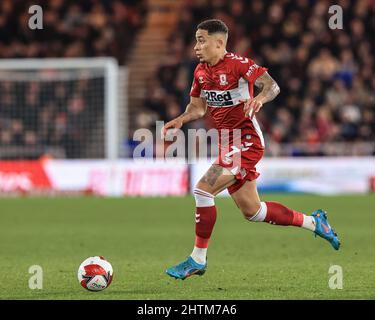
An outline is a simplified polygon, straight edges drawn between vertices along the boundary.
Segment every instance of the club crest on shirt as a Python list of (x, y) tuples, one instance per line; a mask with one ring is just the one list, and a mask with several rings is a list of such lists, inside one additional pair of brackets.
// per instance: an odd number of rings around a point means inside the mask
[(204, 81), (204, 80), (203, 76), (200, 76), (198, 77), (198, 81), (201, 85)]
[(225, 86), (223, 85), (228, 85), (227, 78), (226, 79), (226, 74), (221, 74), (219, 75), (220, 79), (220, 85)]

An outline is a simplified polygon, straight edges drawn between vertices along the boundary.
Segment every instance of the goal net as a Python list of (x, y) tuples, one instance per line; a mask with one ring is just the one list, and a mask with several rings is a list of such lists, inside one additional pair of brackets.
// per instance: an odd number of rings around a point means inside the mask
[(78, 59), (20, 59), (0, 60), (0, 160), (25, 160), (38, 159), (44, 156), (49, 156), (56, 159), (115, 159), (126, 156), (126, 151), (122, 147), (122, 140), (126, 135), (126, 70), (119, 69), (116, 60), (109, 58), (80, 58)]

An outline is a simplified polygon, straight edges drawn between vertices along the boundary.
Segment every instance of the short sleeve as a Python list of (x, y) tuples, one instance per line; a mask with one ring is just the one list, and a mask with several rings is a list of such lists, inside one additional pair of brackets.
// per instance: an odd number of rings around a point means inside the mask
[(197, 78), (196, 73), (197, 68), (194, 73), (193, 81), (190, 92), (190, 96), (195, 97), (201, 97), (201, 89), (202, 89), (200, 84)]
[(244, 60), (239, 62), (239, 70), (240, 76), (247, 80), (248, 82), (253, 83), (255, 82), (258, 77), (265, 73), (268, 69), (269, 68), (262, 67), (256, 64), (253, 60), (247, 58)]
[(200, 97), (201, 95), (201, 88), (199, 83), (196, 79), (195, 77), (194, 77), (190, 93), (190, 96), (195, 97)]

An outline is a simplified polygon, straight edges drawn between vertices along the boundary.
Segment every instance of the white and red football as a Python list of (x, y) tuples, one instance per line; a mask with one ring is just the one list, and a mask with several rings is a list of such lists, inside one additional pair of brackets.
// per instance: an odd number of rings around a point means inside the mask
[(78, 270), (78, 279), (81, 285), (86, 289), (90, 291), (101, 291), (108, 287), (111, 283), (113, 278), (113, 269), (111, 265), (104, 257), (100, 256), (94, 256), (88, 258), (81, 263)]

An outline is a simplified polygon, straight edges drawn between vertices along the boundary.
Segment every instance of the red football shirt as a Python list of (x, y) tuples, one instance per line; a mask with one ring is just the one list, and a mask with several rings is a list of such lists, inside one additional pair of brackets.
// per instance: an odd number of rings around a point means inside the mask
[(255, 116), (251, 119), (245, 116), (243, 109), (243, 103), (238, 101), (248, 99), (253, 97), (253, 89), (254, 83), (258, 77), (269, 69), (257, 65), (253, 60), (231, 53), (227, 53), (216, 65), (210, 66), (206, 63), (199, 63), (196, 68), (194, 74), (194, 78), (190, 94), (189, 96), (205, 98), (208, 108), (208, 110), (214, 121), (216, 129), (240, 129), (253, 136), (258, 138), (256, 147), (260, 148), (264, 148), (264, 139), (258, 123)]

